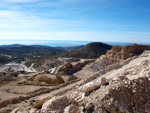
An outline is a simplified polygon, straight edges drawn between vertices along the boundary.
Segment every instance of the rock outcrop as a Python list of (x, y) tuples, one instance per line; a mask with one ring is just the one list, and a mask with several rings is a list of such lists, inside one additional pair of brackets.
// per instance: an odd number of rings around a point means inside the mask
[(130, 46), (115, 46), (111, 48), (113, 49), (106, 51), (108, 52), (104, 55), (102, 55), (98, 58), (96, 60), (91, 66), (91, 68), (95, 71), (100, 71), (98, 70), (104, 69), (109, 65), (120, 63), (131, 57), (140, 55), (141, 54), (146, 50), (150, 50), (150, 46), (146, 45), (140, 45), (134, 44)]
[(107, 51), (106, 56), (109, 60), (108, 63), (110, 64), (114, 63), (118, 63), (129, 58), (130, 57), (137, 55), (139, 55), (145, 50), (149, 50), (150, 48), (150, 46), (142, 45), (132, 44), (134, 45), (128, 46), (116, 46), (112, 47), (112, 49)]
[[(101, 89), (94, 94), (96, 95), (92, 95), (90, 98), (96, 97), (95, 99), (91, 100), (94, 105), (95, 106), (94, 111), (99, 111), (99, 113), (119, 113), (117, 112), (126, 113), (149, 113), (150, 111), (150, 106), (149, 102), (150, 98), (149, 92), (150, 94), (150, 60), (146, 60), (140, 61), (139, 59), (139, 62), (135, 65), (126, 69), (122, 72), (117, 75), (116, 76), (115, 78), (110, 80), (109, 83), (109, 84), (105, 89)], [(150, 53), (147, 51), (146, 51), (139, 57), (150, 57), (150, 56), (146, 56)], [(101, 97), (98, 98), (98, 94), (101, 94)], [(99, 92), (105, 92), (105, 94), (101, 93)]]
[(40, 74), (36, 76), (33, 81), (36, 85), (44, 84), (47, 85), (56, 85), (64, 83), (64, 81), (61, 76), (55, 76), (55, 78), (53, 79), (43, 74)]
[(82, 69), (82, 67), (83, 67), (87, 64), (92, 62), (95, 60), (85, 60), (85, 61), (73, 63), (67, 63), (63, 65), (58, 68), (57, 74), (64, 74), (71, 75), (76, 72)]

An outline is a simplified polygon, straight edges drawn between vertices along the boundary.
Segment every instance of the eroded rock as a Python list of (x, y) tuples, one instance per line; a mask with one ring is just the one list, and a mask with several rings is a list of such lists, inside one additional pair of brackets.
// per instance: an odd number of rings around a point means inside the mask
[(59, 67), (58, 72), (58, 73), (62, 74), (66, 74), (71, 75), (76, 72), (82, 69), (82, 67), (89, 63), (93, 62), (95, 60), (87, 60), (87, 61), (72, 63), (67, 63), (62, 66)]
[(85, 108), (87, 111), (91, 109), (93, 106), (93, 104), (91, 103), (87, 103), (85, 107)]
[(69, 104), (68, 100), (66, 96), (56, 96), (52, 98), (44, 103), (41, 110), (43, 112), (41, 113), (46, 113), (50, 111), (61, 110), (62, 110)]
[(79, 91), (82, 91), (84, 93), (88, 93), (100, 87), (101, 83), (99, 82), (100, 83), (96, 82), (92, 82), (94, 81), (87, 83), (79, 87)]
[(35, 77), (33, 82), (37, 85), (38, 85), (42, 84), (43, 86), (43, 82), (45, 85), (56, 85), (64, 83), (64, 81), (61, 76), (55, 76), (55, 77), (53, 80), (52, 78), (47, 76), (43, 74), (40, 74)]
[(33, 106), (35, 108), (39, 108), (37, 109), (41, 108), (44, 102), (51, 99), (53, 96), (51, 95), (47, 95), (49, 96), (45, 96), (39, 97), (34, 99), (35, 103)]
[(28, 112), (25, 108), (21, 107), (17, 107), (19, 108), (15, 108), (11, 113), (28, 113)]
[(144, 45), (140, 45), (134, 44), (130, 46), (116, 46), (112, 47), (112, 49), (108, 51), (107, 50), (106, 57), (109, 58), (109, 63), (113, 63), (120, 62), (120, 61), (128, 59), (128, 58), (136, 55), (140, 55), (144, 50), (149, 50), (150, 48), (150, 46)]
[(74, 103), (72, 102), (78, 103), (84, 99), (85, 93), (84, 93), (77, 91), (72, 91), (66, 94), (66, 95), (70, 103)]
[(71, 106), (67, 106), (64, 110), (64, 113), (83, 113), (79, 107), (74, 105), (69, 105)]

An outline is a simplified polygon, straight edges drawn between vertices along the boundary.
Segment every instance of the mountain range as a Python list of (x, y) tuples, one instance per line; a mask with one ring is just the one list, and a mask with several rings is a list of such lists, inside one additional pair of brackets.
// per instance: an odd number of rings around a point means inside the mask
[[(61, 57), (65, 57), (82, 58), (89, 58), (91, 59), (96, 58), (103, 54), (105, 54), (107, 50), (111, 49), (112, 46), (110, 45), (99, 42), (94, 42), (86, 45), (77, 46), (67, 47), (53, 47), (38, 45), (20, 45), (22, 44), (6, 45), (0, 46), (0, 54), (9, 55), (11, 56), (11, 60), (10, 58), (9, 61), (15, 61), (19, 62), (29, 60), (38, 60), (40, 63), (40, 60), (55, 58)], [(4, 59), (0, 59), (4, 62), (6, 62), (2, 60)]]

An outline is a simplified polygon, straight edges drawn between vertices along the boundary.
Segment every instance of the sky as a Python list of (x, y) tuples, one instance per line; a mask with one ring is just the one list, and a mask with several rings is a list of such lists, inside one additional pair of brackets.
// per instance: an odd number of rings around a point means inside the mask
[(92, 41), (99, 41), (120, 42), (129, 42), (146, 43), (150, 43), (150, 0), (0, 0), (0, 39), (21, 39), (44, 40), (69, 40)]

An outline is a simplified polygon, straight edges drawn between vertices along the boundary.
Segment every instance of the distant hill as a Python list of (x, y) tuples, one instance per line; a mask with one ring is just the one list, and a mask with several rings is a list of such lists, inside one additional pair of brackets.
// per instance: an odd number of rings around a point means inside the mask
[(5, 49), (11, 47), (9, 48), (20, 47), (29, 47), (33, 48), (31, 47), (39, 48), (43, 48), (41, 49), (45, 48), (49, 49), (47, 48), (51, 49), (50, 48), (52, 49), (50, 51), (54, 50), (55, 51), (66, 51), (64, 52), (69, 51), (76, 50), (81, 48), (85, 46), (83, 45), (77, 46), (73, 46), (59, 47), (53, 47), (42, 45), (28, 45), (16, 44), (13, 44), (9, 45), (0, 45), (0, 49), (2, 46), (4, 50), (5, 47)]
[(31, 53), (40, 52), (57, 52), (62, 50), (55, 48), (47, 46), (43, 46), (35, 45), (31, 46), (21, 45), (9, 45), (11, 46), (7, 45), (9, 46), (1, 46), (0, 49), (0, 53), (5, 54), (10, 54), (8, 55), (17, 54)]
[(110, 45), (99, 42), (92, 42), (94, 43), (90, 43), (79, 49), (64, 53), (61, 54), (60, 57), (69, 57), (84, 58), (96, 58), (103, 54), (104, 54), (108, 51), (106, 50), (109, 50), (113, 47)]
[(81, 48), (85, 46), (83, 45), (79, 45), (81, 46), (76, 46), (64, 47), (54, 47), (63, 51), (67, 51), (65, 52), (69, 51), (76, 50)]
[[(105, 54), (107, 50), (111, 49), (112, 46), (103, 43), (97, 42), (93, 43), (90, 43), (84, 46), (83, 45), (79, 46), (69, 47), (53, 47), (38, 45), (29, 45), (31, 46), (16, 44), (12, 45), (8, 45), (0, 46), (0, 54), (2, 54), (2, 56), (0, 58), (0, 63), (5, 63), (9, 61), (14, 61), (18, 62), (25, 61), (29, 61), (41, 62), (43, 60), (47, 59), (51, 59), (61, 57), (68, 57), (85, 58), (96, 58), (103, 54)], [(4, 56), (8, 56), (7, 55), (11, 57), (11, 58), (7, 60), (7, 57), (5, 60)]]
[[(9, 55), (13, 58), (10, 60), (19, 62), (21, 61), (28, 60), (39, 60), (51, 58), (56, 55), (61, 53), (63, 52), (59, 49), (47, 46), (33, 45), (29, 46), (16, 44), (14, 45), (12, 45), (0, 46), (0, 54)], [(0, 61), (4, 61), (3, 60), (3, 56), (1, 59), (0, 57)], [(3, 62), (0, 62), (1, 63)]]
[(12, 44), (10, 45), (1, 45), (0, 47), (20, 47), (25, 45), (17, 44)]

